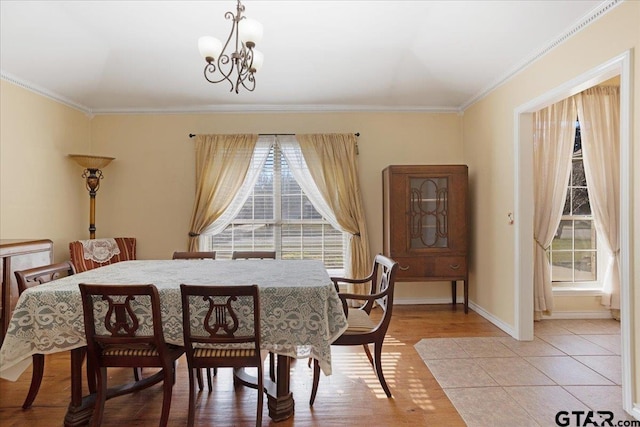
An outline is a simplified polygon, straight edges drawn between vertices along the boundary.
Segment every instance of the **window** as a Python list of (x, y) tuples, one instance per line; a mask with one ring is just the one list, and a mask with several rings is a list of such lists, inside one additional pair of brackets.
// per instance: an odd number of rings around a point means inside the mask
[(219, 259), (230, 258), (233, 250), (275, 250), (281, 259), (314, 259), (323, 261), (327, 269), (336, 270), (342, 269), (345, 243), (343, 233), (331, 226), (315, 209), (294, 178), (284, 157), (276, 144), (270, 150), (264, 166), (261, 171), (250, 195), (237, 215), (221, 233), (202, 237), (206, 250), (216, 251)]
[(580, 128), (580, 124), (576, 120), (576, 131), (570, 176), (564, 208), (560, 223), (548, 252), (551, 263), (551, 277), (554, 287), (559, 288), (575, 287), (586, 288), (597, 288), (601, 286), (598, 282), (598, 260), (603, 257), (598, 257), (597, 236), (594, 218), (591, 211), (583, 161)]

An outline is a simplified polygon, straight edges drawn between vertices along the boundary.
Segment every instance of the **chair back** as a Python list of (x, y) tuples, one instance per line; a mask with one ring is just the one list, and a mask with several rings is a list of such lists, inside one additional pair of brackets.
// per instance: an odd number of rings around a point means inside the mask
[(110, 238), (83, 240), (74, 241), (69, 244), (70, 258), (78, 273), (119, 262), (136, 259), (136, 239), (131, 237), (118, 237), (116, 238)]
[(172, 259), (176, 260), (177, 259), (209, 259), (216, 260), (216, 251), (202, 252), (197, 251), (185, 252), (175, 251), (173, 254)]
[(66, 262), (57, 263), (14, 272), (17, 282), (19, 294), (22, 294), (26, 289), (63, 277), (72, 275), (76, 272), (73, 264), (69, 261), (64, 261)]
[[(397, 262), (383, 255), (379, 254), (375, 256), (372, 275), (373, 275), (375, 286), (372, 286), (372, 296), (376, 297), (375, 301), (383, 310), (384, 314), (381, 323), (381, 327), (384, 323), (384, 331), (389, 324), (393, 307), (394, 291), (396, 277), (399, 266)], [(368, 302), (372, 304), (373, 300)]]
[(193, 285), (181, 284), (183, 319), (183, 327), (185, 351), (188, 358), (192, 357), (196, 347), (212, 347), (231, 344), (231, 347), (251, 350), (254, 357), (260, 355), (260, 310), (259, 291), (257, 285), (239, 285), (225, 286), (203, 285)]
[(276, 259), (276, 251), (232, 251), (232, 260), (241, 259)]
[[(79, 286), (81, 294), (88, 355), (93, 358), (97, 366), (103, 366), (102, 360), (103, 354), (109, 351), (110, 355), (125, 356), (134, 356), (151, 354), (155, 349), (162, 359), (166, 348), (162, 328), (159, 293), (153, 284), (135, 285), (101, 285), (80, 283)], [(126, 348), (129, 354), (115, 353), (111, 350), (119, 347)]]

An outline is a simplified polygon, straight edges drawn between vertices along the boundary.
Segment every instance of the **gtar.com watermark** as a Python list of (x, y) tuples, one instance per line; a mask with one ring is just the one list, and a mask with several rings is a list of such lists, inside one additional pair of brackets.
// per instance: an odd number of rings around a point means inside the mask
[(614, 420), (614, 413), (611, 411), (559, 411), (555, 417), (556, 426), (563, 427), (603, 427), (607, 426), (614, 427), (640, 427), (640, 420)]

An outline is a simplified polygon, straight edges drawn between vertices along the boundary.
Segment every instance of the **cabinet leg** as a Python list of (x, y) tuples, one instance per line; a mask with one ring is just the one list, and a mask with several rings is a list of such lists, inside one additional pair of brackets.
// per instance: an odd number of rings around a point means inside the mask
[(468, 312), (468, 279), (464, 281), (464, 311), (466, 315)]
[(451, 286), (452, 302), (452, 306), (453, 310), (456, 310), (457, 298), (457, 281), (453, 280), (452, 282), (451, 280)]

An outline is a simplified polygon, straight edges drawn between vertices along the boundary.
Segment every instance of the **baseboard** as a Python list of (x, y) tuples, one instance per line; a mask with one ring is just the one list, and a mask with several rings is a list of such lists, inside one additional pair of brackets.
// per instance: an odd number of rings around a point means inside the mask
[(635, 403), (630, 414), (632, 416), (637, 420), (640, 420), (640, 404), (636, 403)]
[(468, 307), (481, 316), (512, 337), (516, 337), (516, 332), (513, 326), (506, 323), (493, 315), (474, 303), (470, 302)]
[(551, 320), (556, 319), (610, 319), (612, 318), (611, 314), (609, 310), (599, 310), (595, 311), (572, 311), (554, 312), (550, 315), (543, 315), (542, 318)]

